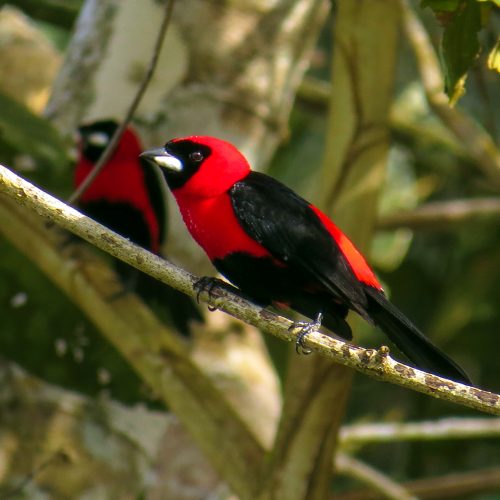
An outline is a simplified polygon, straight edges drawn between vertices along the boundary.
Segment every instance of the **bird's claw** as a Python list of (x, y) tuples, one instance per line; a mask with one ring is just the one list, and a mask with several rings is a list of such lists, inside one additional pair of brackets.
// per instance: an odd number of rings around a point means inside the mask
[[(221, 281), (217, 278), (205, 276), (200, 279), (194, 283), (193, 287), (196, 292), (196, 300), (199, 305), (200, 303), (200, 295), (205, 291), (208, 295), (210, 301), (213, 297), (213, 290), (216, 286), (220, 285)], [(218, 308), (209, 304), (208, 307), (209, 311), (213, 312)]]
[(309, 322), (295, 322), (290, 326), (289, 331), (298, 331), (295, 348), (297, 354), (310, 355), (312, 351), (304, 346), (304, 339), (309, 333), (318, 331), (321, 326), (323, 313), (319, 313), (317, 318), (313, 321)]

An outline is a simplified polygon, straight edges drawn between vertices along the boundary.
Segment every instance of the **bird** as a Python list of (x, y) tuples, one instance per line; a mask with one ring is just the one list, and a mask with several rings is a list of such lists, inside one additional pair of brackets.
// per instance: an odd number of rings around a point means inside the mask
[[(79, 199), (78, 206), (83, 213), (124, 237), (155, 254), (160, 255), (167, 236), (167, 190), (164, 179), (155, 167), (150, 164), (141, 164), (139, 157), (143, 147), (136, 131), (129, 125), (125, 130), (112, 156), (92, 183)], [(202, 321), (202, 315), (191, 298), (120, 261), (115, 259), (115, 267), (123, 282), (125, 291), (135, 291), (148, 302), (153, 302), (165, 306), (174, 325), (183, 335), (188, 335), (191, 320)], [(78, 130), (78, 156), (74, 171), (74, 187), (78, 188), (93, 168), (106, 148), (119, 125), (115, 120), (103, 119), (81, 125)]]
[(431, 342), (386, 296), (374, 272), (354, 244), (326, 214), (273, 177), (253, 170), (241, 152), (229, 142), (210, 136), (194, 136), (171, 139), (163, 147), (143, 152), (140, 157), (146, 162), (160, 167), (167, 184), (175, 198), (188, 231), (205, 252), (217, 270), (228, 280), (259, 305), (291, 309), (313, 320), (305, 326), (296, 341), (301, 345), (307, 333), (321, 326), (350, 341), (353, 333), (345, 318), (351, 309), (371, 324), (379, 327), (409, 360), (419, 368), (455, 381), (470, 384), (470, 379), (461, 367)]

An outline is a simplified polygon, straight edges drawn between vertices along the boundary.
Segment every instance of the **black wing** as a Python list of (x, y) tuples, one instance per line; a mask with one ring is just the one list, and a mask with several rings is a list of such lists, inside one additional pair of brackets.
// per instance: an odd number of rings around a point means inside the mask
[(235, 214), (244, 229), (250, 236), (261, 244), (276, 258), (282, 261), (313, 283), (319, 283), (335, 297), (348, 305), (372, 323), (366, 312), (367, 298), (364, 290), (333, 238), (310, 207), (309, 203), (278, 181), (262, 173), (252, 172), (230, 189), (230, 195)]

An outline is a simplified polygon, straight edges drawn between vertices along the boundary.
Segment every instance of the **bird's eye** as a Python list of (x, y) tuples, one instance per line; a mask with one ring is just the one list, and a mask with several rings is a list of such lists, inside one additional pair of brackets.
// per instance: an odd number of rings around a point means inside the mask
[(189, 156), (190, 160), (193, 162), (197, 163), (201, 162), (204, 158), (204, 155), (199, 151), (193, 151)]

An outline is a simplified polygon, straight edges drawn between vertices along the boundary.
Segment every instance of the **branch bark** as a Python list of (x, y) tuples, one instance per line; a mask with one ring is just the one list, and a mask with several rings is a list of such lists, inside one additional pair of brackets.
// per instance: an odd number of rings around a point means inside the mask
[[(0, 192), (2, 203), (14, 203), (22, 206), (57, 224), (113, 256), (147, 273), (165, 283), (191, 296), (196, 296), (192, 285), (197, 281), (196, 277), (163, 259), (133, 244), (24, 180), (0, 164)], [(323, 356), (380, 380), (389, 382), (439, 398), (488, 413), (500, 415), (500, 395), (447, 380), (400, 363), (390, 357), (388, 348), (383, 346), (379, 350), (365, 349), (319, 333), (310, 333), (305, 340), (305, 345)], [(240, 296), (227, 290), (228, 286), (214, 288), (211, 297), (202, 294), (200, 298), (229, 314), (253, 325), (285, 341), (294, 342), (297, 338), (290, 331), (291, 321), (259, 307)], [(81, 294), (76, 295), (73, 284), (74, 276), (79, 276), (76, 269), (67, 262), (63, 267), (59, 251), (47, 257), (34, 249), (32, 241), (19, 235), (9, 216), (13, 208), (5, 210), (0, 226), (2, 231), (11, 240), (21, 239), (18, 244), (29, 250), (31, 258), (40, 258), (39, 267), (47, 260), (55, 259), (48, 272), (78, 303), (85, 298), (83, 284)], [(120, 337), (113, 322), (108, 320), (107, 328), (112, 328), (115, 341), (120, 344)], [(176, 352), (183, 348), (169, 339), (167, 346), (169, 351)], [(152, 339), (154, 346), (159, 341)], [(44, 233), (44, 237), (50, 238), (48, 233)], [(123, 318), (118, 318), (119, 322), (123, 324)], [(162, 333), (159, 338), (167, 337)]]

